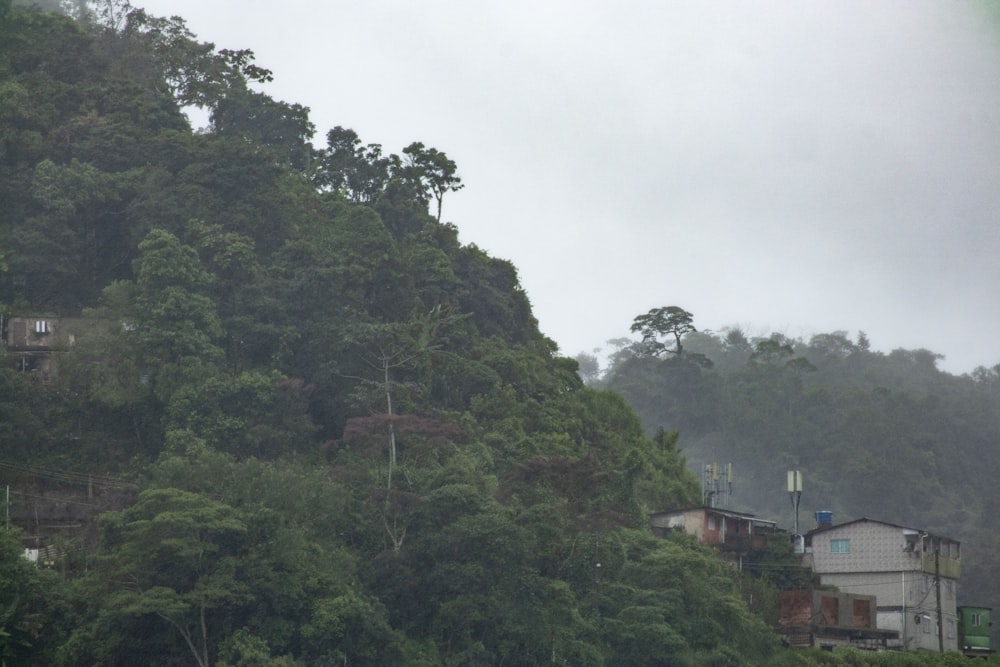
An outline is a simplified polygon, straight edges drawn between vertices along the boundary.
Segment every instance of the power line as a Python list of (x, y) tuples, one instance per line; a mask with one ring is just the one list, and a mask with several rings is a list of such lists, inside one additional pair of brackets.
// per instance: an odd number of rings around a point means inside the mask
[(0, 469), (6, 469), (10, 471), (59, 482), (87, 486), (94, 486), (112, 488), (135, 488), (136, 484), (126, 481), (113, 479), (105, 475), (98, 476), (88, 473), (81, 473), (73, 471), (51, 469), (8, 461), (0, 460)]
[(9, 495), (18, 497), (49, 501), (55, 503), (67, 503), (91, 507), (101, 507), (101, 505), (82, 501), (73, 500), (66, 498), (56, 498), (49, 496), (41, 496), (15, 491), (11, 491)]

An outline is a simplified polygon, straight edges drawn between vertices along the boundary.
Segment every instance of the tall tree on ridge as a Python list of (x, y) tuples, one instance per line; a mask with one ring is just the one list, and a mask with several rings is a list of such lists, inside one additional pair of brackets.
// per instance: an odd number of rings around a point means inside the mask
[[(698, 331), (692, 324), (693, 314), (677, 306), (653, 308), (645, 314), (636, 317), (630, 329), (634, 333), (641, 333), (643, 342), (652, 353), (657, 356), (663, 353), (669, 353), (679, 356), (683, 353), (682, 338), (685, 334)], [(670, 349), (660, 338), (674, 337), (674, 348)]]
[(442, 203), (444, 194), (449, 191), (456, 191), (464, 187), (460, 179), (456, 174), (458, 165), (444, 153), (434, 148), (426, 148), (422, 142), (414, 142), (402, 150), (407, 157), (407, 166), (426, 189), (430, 191), (437, 203), (436, 221), (441, 222)]

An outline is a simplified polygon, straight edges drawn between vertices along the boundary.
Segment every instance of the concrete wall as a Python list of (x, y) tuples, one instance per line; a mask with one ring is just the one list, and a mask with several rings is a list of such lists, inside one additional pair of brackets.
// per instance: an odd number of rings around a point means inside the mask
[[(820, 573), (922, 570), (923, 565), (920, 552), (907, 549), (908, 543), (901, 528), (869, 521), (847, 524), (817, 533), (811, 536), (814, 569)], [(849, 539), (849, 553), (831, 553), (831, 541)]]
[[(937, 619), (937, 592), (933, 575), (913, 571), (907, 572), (841, 573), (821, 575), (822, 583), (838, 587), (841, 592), (852, 592), (876, 596), (878, 606), (877, 621), (879, 629), (900, 631), (905, 650), (938, 650)], [(941, 603), (945, 650), (957, 650), (957, 613), (955, 595), (957, 591), (953, 580), (950, 587), (944, 579), (941, 589)], [(915, 621), (916, 617), (921, 617), (920, 624)]]

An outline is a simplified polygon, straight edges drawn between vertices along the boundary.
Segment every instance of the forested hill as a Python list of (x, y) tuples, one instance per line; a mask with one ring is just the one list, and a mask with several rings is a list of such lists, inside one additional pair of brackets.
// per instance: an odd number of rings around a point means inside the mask
[[(340, 126), (317, 136), (308, 109), (261, 93), (274, 76), (247, 50), (226, 50), (198, 40), (179, 18), (153, 17), (121, 0), (37, 3), (71, 8), (75, 17), (0, 0), (0, 315), (40, 338), (53, 332), (53, 350), (4, 348), (0, 362), (0, 466), (13, 525), (0, 532), (0, 662), (7, 665), (303, 666), (308, 665), (758, 665), (865, 664), (861, 657), (783, 650), (771, 630), (779, 585), (809, 584), (781, 539), (761, 556), (763, 580), (740, 572), (685, 534), (656, 539), (646, 523), (650, 511), (698, 504), (701, 494), (671, 431), (645, 435), (640, 419), (619, 394), (584, 386), (577, 365), (540, 332), (513, 265), (459, 241), (447, 203), (464, 184), (447, 154), (416, 140), (394, 154)], [(208, 115), (209, 128), (195, 133), (183, 112), (193, 107)], [(24, 546), (45, 547), (37, 566), (24, 559)], [(43, 515), (59, 511), (72, 520), (46, 525)], [(44, 381), (27, 367), (52, 360)], [(942, 664), (909, 657), (888, 664)], [(685, 418), (708, 420), (700, 403)], [(72, 321), (74, 340), (57, 336)]]
[[(646, 526), (647, 511), (698, 502), (698, 490), (669, 434), (647, 439), (634, 412), (615, 394), (588, 389), (539, 329), (513, 265), (458, 241), (456, 227), (445, 222), (449, 198), (463, 183), (447, 154), (416, 141), (395, 154), (338, 126), (317, 147), (307, 108), (259, 93), (273, 76), (247, 51), (220, 50), (195, 38), (180, 18), (155, 18), (122, 2), (74, 3), (78, 19), (0, 1), (0, 300), (4, 317), (44, 317), (92, 324), (69, 351), (56, 351), (57, 376), (46, 384), (18, 370), (10, 355), (0, 367), (0, 466), (26, 541), (54, 540), (56, 567), (34, 567), (22, 558), (17, 530), (0, 531), (0, 656), (8, 665), (336, 665), (760, 664), (777, 650), (775, 637), (747, 605), (734, 570), (686, 539), (656, 540)], [(39, 536), (39, 508), (71, 503), (85, 530)], [(95, 519), (94, 479), (134, 491), (132, 500)], [(208, 112), (209, 129), (194, 133), (182, 111), (191, 106)], [(80, 495), (52, 499), (76, 483)]]
[(718, 333), (698, 331), (696, 317), (681, 307), (658, 308), (637, 317), (631, 329), (644, 340), (621, 345), (602, 376), (596, 373), (594, 358), (581, 358), (591, 383), (620, 391), (639, 413), (648, 432), (661, 428), (679, 430), (681, 444), (693, 469), (710, 462), (735, 463), (734, 506), (792, 525), (792, 510), (786, 490), (786, 470), (799, 469), (805, 473), (802, 521), (810, 529), (814, 510), (832, 510), (838, 522), (865, 516), (924, 529), (962, 541), (963, 572), (959, 603), (1000, 606), (1000, 561), (996, 529), (1000, 498), (1000, 364), (958, 377), (936, 369), (937, 354), (926, 350), (875, 351), (865, 334), (828, 333), (797, 341), (778, 334), (750, 339), (737, 327)]

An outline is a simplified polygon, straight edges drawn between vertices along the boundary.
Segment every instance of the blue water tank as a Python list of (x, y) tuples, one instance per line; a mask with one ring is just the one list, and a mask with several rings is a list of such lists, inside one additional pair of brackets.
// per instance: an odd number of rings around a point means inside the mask
[(831, 526), (833, 522), (833, 511), (824, 510), (822, 511), (815, 511), (815, 518), (817, 523), (820, 527)]

